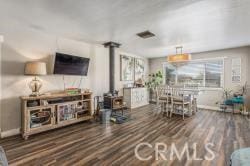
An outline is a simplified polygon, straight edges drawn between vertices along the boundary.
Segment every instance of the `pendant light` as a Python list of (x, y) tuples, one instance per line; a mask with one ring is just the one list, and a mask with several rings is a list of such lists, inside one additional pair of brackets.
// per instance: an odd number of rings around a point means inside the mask
[[(182, 51), (183, 47), (181, 46), (177, 47), (176, 48), (176, 54), (174, 55), (167, 56), (167, 61), (170, 62), (176, 62), (187, 61), (191, 60), (191, 54), (183, 53)], [(177, 52), (180, 51), (179, 53)]]

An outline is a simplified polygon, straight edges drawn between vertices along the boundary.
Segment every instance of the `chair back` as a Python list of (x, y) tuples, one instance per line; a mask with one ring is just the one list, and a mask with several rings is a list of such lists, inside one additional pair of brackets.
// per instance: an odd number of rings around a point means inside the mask
[(198, 89), (199, 88), (199, 84), (197, 83), (185, 83), (184, 86), (184, 88), (191, 89)]
[(199, 93), (198, 89), (199, 91), (199, 84), (197, 83), (186, 83), (188, 84), (184, 84), (184, 87), (185, 89), (194, 90), (189, 92), (191, 92), (190, 95), (195, 96), (197, 96)]
[(161, 85), (157, 87), (157, 90), (156, 88), (158, 98), (164, 95), (166, 87), (167, 86)]
[(172, 103), (175, 99), (182, 100), (183, 96), (183, 94), (180, 88), (171, 88), (171, 97)]
[(159, 103), (159, 100), (165, 93), (166, 86), (165, 85), (161, 85), (157, 87), (156, 88), (156, 102)]

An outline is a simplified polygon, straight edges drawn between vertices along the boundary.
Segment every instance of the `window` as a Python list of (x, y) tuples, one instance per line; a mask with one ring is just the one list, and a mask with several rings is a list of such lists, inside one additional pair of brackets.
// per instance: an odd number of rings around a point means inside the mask
[(197, 84), (201, 87), (205, 87), (218, 88), (222, 87), (223, 77), (223, 67), (224, 63), (223, 60), (208, 60), (206, 61), (195, 61), (176, 63), (168, 63), (164, 65), (165, 76), (165, 80), (166, 84), (170, 85), (174, 85)]
[(232, 60), (232, 81), (233, 83), (237, 83), (241, 81), (241, 58), (235, 58), (233, 59)]
[(222, 87), (222, 83), (223, 67), (223, 61), (216, 61), (212, 62), (209, 62), (205, 63), (205, 87)]
[(184, 84), (188, 83), (197, 84), (201, 86), (204, 84), (204, 65), (199, 63), (183, 63), (180, 65), (179, 66), (177, 71), (178, 75), (177, 80), (178, 84), (184, 85)]

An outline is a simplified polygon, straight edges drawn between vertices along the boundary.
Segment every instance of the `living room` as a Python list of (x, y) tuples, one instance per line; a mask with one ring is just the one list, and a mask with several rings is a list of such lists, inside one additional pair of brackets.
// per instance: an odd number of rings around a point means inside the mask
[[(221, 0), (145, 1), (140, 0), (134, 1), (69, 1), (27, 1), (1, 0), (0, 5), (0, 73), (1, 90), (0, 97), (0, 148), (0, 165), (136, 165), (140, 164), (151, 165), (240, 165), (245, 159), (249, 164), (249, 158), (241, 156), (248, 156), (250, 143), (250, 78), (250, 23), (250, 1)], [(67, 109), (66, 114), (61, 114), (60, 108)]]

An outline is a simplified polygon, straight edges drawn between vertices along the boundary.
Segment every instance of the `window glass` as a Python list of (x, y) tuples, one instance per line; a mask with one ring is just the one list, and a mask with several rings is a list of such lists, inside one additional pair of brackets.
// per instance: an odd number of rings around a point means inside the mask
[(176, 66), (175, 66), (171, 64), (167, 64), (165, 68), (165, 81), (167, 85), (172, 85), (176, 84), (175, 81), (176, 83), (177, 70)]
[(203, 61), (179, 63), (169, 63), (165, 65), (165, 78), (166, 84), (171, 85), (177, 85), (193, 84), (197, 85), (201, 87), (210, 87), (217, 88), (222, 87), (223, 77), (223, 60), (210, 60), (208, 61)]
[(203, 86), (204, 84), (204, 64), (198, 63), (183, 63), (178, 66), (177, 74), (178, 72), (178, 78), (177, 80), (178, 84), (184, 85), (185, 84), (198, 84), (199, 86)]
[(208, 87), (221, 87), (222, 77), (223, 65), (222, 61), (216, 61), (214, 62), (207, 62), (205, 65), (205, 86)]

